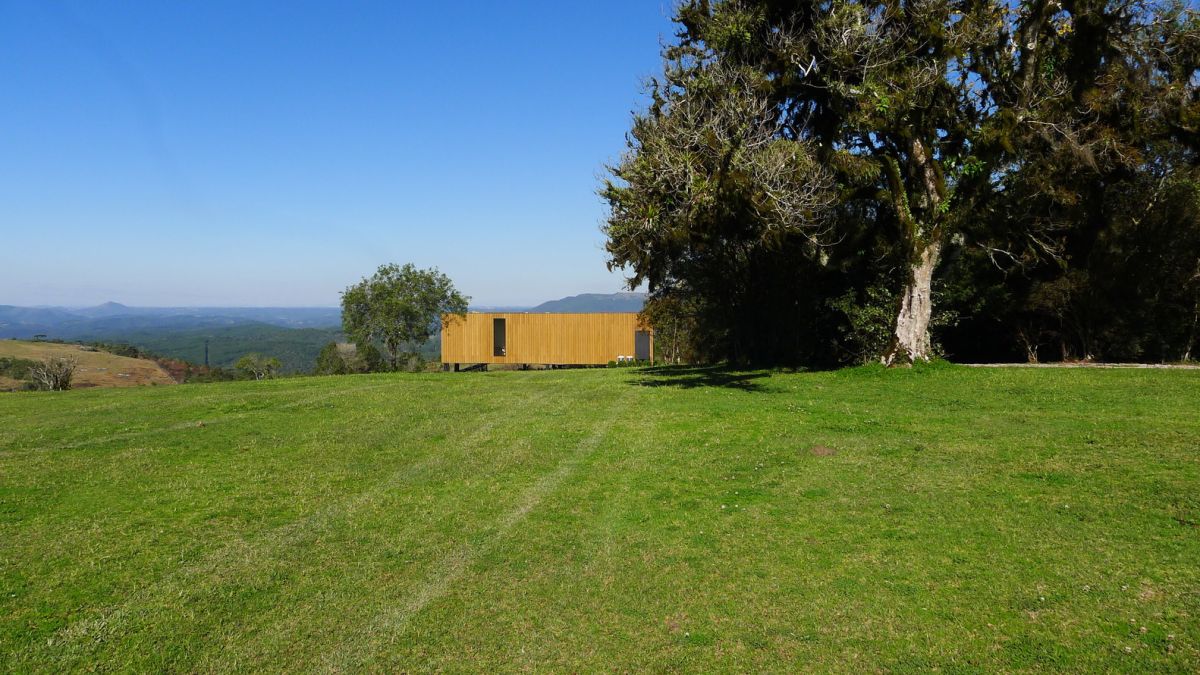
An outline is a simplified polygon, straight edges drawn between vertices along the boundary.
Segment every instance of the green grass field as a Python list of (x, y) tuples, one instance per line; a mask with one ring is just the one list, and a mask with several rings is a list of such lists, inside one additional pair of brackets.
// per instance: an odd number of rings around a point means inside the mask
[(973, 369), (935, 366), (910, 370), (861, 369), (810, 374), (611, 370), (358, 376), (0, 396), (0, 671), (124, 670), (787, 671), (1199, 670), (1200, 666), (1200, 374), (1194, 371)]

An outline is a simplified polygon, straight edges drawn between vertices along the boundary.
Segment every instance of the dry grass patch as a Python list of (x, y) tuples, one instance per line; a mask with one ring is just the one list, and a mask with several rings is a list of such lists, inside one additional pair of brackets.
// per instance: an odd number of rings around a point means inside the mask
[[(153, 361), (120, 356), (71, 344), (9, 340), (0, 340), (0, 357), (10, 357), (38, 361), (51, 357), (71, 358), (76, 360), (77, 366), (72, 386), (76, 388), (105, 387), (130, 387), (144, 385), (167, 385), (176, 383), (166, 371)], [(8, 388), (18, 388), (21, 384), (14, 381)], [(5, 388), (5, 382), (0, 381), (0, 389)]]

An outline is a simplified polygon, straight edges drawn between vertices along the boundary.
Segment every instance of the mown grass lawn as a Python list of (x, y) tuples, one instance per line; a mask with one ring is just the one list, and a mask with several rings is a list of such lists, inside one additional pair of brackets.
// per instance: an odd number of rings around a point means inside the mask
[(1200, 669), (1200, 373), (1133, 370), (989, 370), (938, 366), (909, 370), (864, 369), (808, 374), (609, 370), (360, 376), (0, 397), (0, 671), (125, 670), (444, 670), (961, 671)]

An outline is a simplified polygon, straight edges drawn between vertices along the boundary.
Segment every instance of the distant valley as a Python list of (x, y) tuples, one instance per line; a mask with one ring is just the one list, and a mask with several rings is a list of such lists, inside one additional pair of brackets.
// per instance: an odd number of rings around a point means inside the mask
[[(209, 364), (229, 368), (241, 356), (253, 352), (280, 358), (285, 372), (305, 372), (312, 368), (319, 350), (328, 342), (343, 340), (340, 308), (334, 307), (132, 307), (114, 301), (95, 306), (81, 308), (0, 306), (0, 339), (41, 339), (86, 342), (118, 342), (133, 345), (158, 355), (203, 364), (207, 341)], [(611, 294), (583, 294), (546, 302), (533, 307), (472, 307), (471, 311), (494, 311), (554, 313), (640, 311), (646, 295), (639, 293), (615, 293)], [(422, 350), (429, 358), (437, 355), (436, 339)]]
[(205, 342), (208, 342), (209, 364), (228, 368), (245, 353), (258, 352), (279, 358), (285, 372), (303, 372), (311, 368), (320, 349), (326, 343), (340, 339), (340, 310), (336, 308), (157, 308), (135, 307), (110, 302), (94, 307), (78, 308), (0, 306), (0, 338), (43, 339), (88, 342), (118, 342), (133, 345), (161, 356), (186, 360), (198, 364), (205, 363)]

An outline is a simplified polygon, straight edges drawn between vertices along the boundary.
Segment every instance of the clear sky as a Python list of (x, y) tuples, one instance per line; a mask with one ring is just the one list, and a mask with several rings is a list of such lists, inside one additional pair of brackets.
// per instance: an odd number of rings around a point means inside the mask
[(671, 34), (670, 2), (650, 0), (469, 2), (232, 1), (172, 2), (0, 0), (0, 304), (84, 305), (110, 300), (136, 305), (337, 305), (340, 291), (387, 261), (439, 267), (478, 305), (534, 304), (568, 294), (623, 291), (622, 275), (607, 273), (599, 228), (606, 210), (596, 193), (605, 165), (621, 155), (631, 111), (644, 105), (642, 82), (659, 69), (660, 42)]

